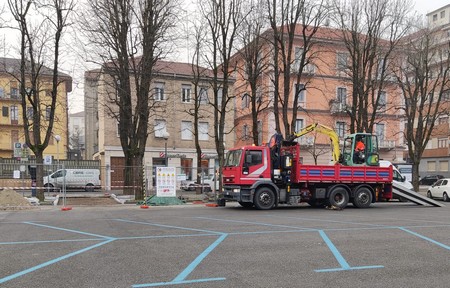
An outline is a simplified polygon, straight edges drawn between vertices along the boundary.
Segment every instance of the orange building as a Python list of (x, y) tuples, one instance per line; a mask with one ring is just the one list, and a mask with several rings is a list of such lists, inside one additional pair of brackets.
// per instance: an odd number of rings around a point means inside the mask
[[(318, 30), (313, 39), (314, 43), (307, 55), (311, 62), (305, 66), (300, 82), (297, 82), (297, 74), (293, 72), (291, 78), (289, 102), (294, 100), (296, 87), (305, 88), (297, 95), (299, 109), (295, 121), (296, 131), (312, 123), (319, 123), (334, 129), (342, 140), (349, 132), (350, 119), (346, 111), (351, 107), (352, 83), (346, 72), (350, 58), (341, 38), (341, 30), (323, 27)], [(379, 140), (380, 158), (395, 162), (402, 161), (404, 148), (403, 141), (403, 130), (401, 110), (395, 108), (402, 104), (400, 91), (395, 83), (387, 81), (380, 100), (382, 104), (377, 113), (377, 117), (373, 132), (377, 134)], [(254, 143), (252, 133), (252, 119), (250, 99), (250, 86), (243, 73), (235, 73), (235, 93), (236, 97), (235, 110), (236, 142), (237, 146)], [(267, 66), (258, 81), (258, 103), (267, 103), (268, 107), (258, 115), (259, 143), (267, 143), (275, 131), (275, 119), (273, 107), (274, 88), (272, 79), (274, 74), (271, 65)], [(296, 140), (302, 145), (302, 158), (304, 163), (328, 164), (332, 158), (330, 142), (327, 136), (310, 133)], [(299, 61), (298, 56), (303, 48), (303, 41), (301, 35), (296, 35), (294, 41), (293, 58), (293, 66)], [(261, 48), (261, 54), (265, 61), (273, 61), (270, 52), (270, 43)], [(244, 67), (245, 62), (240, 54), (235, 54), (237, 72)], [(283, 83), (280, 82), (280, 93), (283, 93)], [(292, 112), (288, 111), (290, 122), (292, 118)]]

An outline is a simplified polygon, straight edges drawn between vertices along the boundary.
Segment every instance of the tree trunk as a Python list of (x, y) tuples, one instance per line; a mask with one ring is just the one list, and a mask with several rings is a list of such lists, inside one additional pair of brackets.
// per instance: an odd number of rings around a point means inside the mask
[(143, 155), (131, 155), (126, 158), (126, 163), (124, 171), (124, 189), (123, 191), (124, 195), (135, 195), (135, 200), (143, 200), (145, 187), (144, 186), (144, 180), (143, 173), (144, 169), (143, 164)]

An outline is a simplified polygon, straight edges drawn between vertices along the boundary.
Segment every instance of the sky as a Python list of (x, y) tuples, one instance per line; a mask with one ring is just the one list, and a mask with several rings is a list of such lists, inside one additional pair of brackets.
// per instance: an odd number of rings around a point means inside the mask
[[(77, 56), (73, 55), (74, 59), (70, 59), (69, 61), (66, 61), (66, 68), (61, 71), (73, 76), (73, 91), (68, 95), (69, 99), (69, 113), (74, 113), (84, 110), (83, 104), (84, 102), (83, 98), (84, 92), (83, 81), (84, 71), (93, 68), (91, 67), (89, 68), (85, 65), (81, 64), (76, 60)], [(446, 5), (450, 4), (450, 0), (412, 0), (414, 5), (414, 9), (420, 14), (424, 15), (435, 10), (440, 8)], [(0, 32), (0, 38), (6, 39), (9, 38), (8, 35), (1, 31)], [(184, 0), (185, 4), (189, 6), (188, 2), (193, 0)], [(179, 61), (181, 59), (173, 59)], [(10, 55), (4, 55), (7, 57)]]

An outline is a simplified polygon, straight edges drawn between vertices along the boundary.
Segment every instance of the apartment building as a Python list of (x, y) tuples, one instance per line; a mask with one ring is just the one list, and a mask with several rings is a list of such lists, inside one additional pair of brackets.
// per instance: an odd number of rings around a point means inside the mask
[[(438, 174), (446, 177), (450, 177), (450, 150), (449, 146), (450, 136), (450, 130), (449, 113), (445, 115), (440, 116), (436, 123), (430, 140), (424, 152), (419, 168), (420, 177), (430, 174)], [(448, 50), (448, 44), (450, 41), (450, 4), (449, 4), (427, 14), (427, 23), (435, 35), (436, 42), (435, 40), (436, 49), (443, 49), (447, 54)], [(448, 105), (448, 103), (444, 103), (443, 105)]]
[[(33, 158), (34, 156), (30, 150), (24, 145), (25, 141), (24, 130), (22, 118), (24, 113), (30, 113), (26, 111), (22, 111), (20, 91), (20, 84), (17, 78), (20, 75), (14, 75), (15, 71), (19, 71), (20, 63), (20, 59), (4, 58), (0, 58), (0, 105), (2, 108), (2, 113), (0, 119), (0, 132), (2, 136), (0, 139), (0, 157), (5, 158), (18, 158), (17, 149), (20, 145), (21, 150), (19, 158)], [(62, 82), (58, 87), (58, 92), (53, 131), (53, 135), (50, 139), (49, 145), (44, 152), (44, 156), (51, 156), (56, 159), (66, 159), (68, 144), (67, 95), (72, 89), (72, 79), (68, 74), (59, 73)], [(42, 100), (42, 107), (51, 101), (49, 96), (52, 82), (51, 68), (43, 67), (41, 74), (40, 83), (40, 96)], [(57, 142), (54, 138), (58, 135), (60, 140)], [(44, 125), (48, 119), (44, 119), (43, 124)]]
[[(296, 97), (296, 89), (301, 89), (297, 95), (300, 108), (295, 121), (297, 131), (310, 124), (319, 123), (334, 129), (342, 140), (349, 132), (349, 118), (346, 111), (351, 106), (352, 85), (351, 80), (345, 70), (350, 59), (340, 37), (340, 31), (330, 28), (324, 27), (319, 29), (314, 38), (315, 44), (310, 52), (311, 62), (305, 67), (301, 82), (297, 83), (295, 71), (291, 78), (290, 102)], [(400, 91), (396, 85), (387, 81), (385, 88), (382, 92), (382, 106), (377, 113), (377, 119), (373, 133), (378, 134), (380, 158), (396, 162), (402, 161), (404, 148), (400, 111), (394, 108), (401, 105)], [(243, 73), (236, 73), (235, 91), (236, 95), (236, 133), (237, 145), (251, 144), (253, 140), (251, 132), (251, 116), (249, 98), (249, 86), (246, 80), (242, 77)], [(267, 143), (275, 131), (275, 118), (273, 110), (273, 72), (269, 67), (262, 75), (259, 80), (259, 102), (269, 103), (269, 107), (258, 116), (258, 129), (261, 133), (258, 143)], [(332, 159), (330, 142), (327, 136), (311, 133), (296, 140), (301, 144), (302, 162), (307, 163), (328, 164)], [(302, 38), (299, 34), (294, 40), (293, 59), (293, 66), (300, 61), (298, 57), (301, 53), (303, 48)], [(273, 61), (269, 53), (270, 45), (261, 49), (262, 55), (268, 61)], [(234, 55), (239, 67), (243, 67), (244, 63), (240, 55)], [(289, 120), (293, 118), (291, 113)]]
[[(197, 156), (201, 158), (202, 167), (207, 168), (211, 171), (218, 166), (217, 152), (215, 148), (213, 107), (210, 103), (213, 95), (209, 76), (201, 78), (198, 87), (200, 105), (199, 122), (199, 138), (202, 151), (202, 155), (197, 155), (194, 143), (194, 118), (191, 114), (194, 108), (194, 78), (191, 64), (163, 61), (158, 61), (154, 70), (154, 78), (151, 86), (150, 105), (157, 108), (151, 113), (149, 125), (149, 134), (143, 163), (148, 167), (167, 166), (178, 167), (177, 173), (186, 175), (186, 179), (195, 179), (196, 175)], [(111, 83), (111, 78), (102, 69), (85, 72), (86, 156), (92, 155), (91, 159), (101, 160), (102, 166), (111, 167), (111, 171), (116, 167), (124, 166), (124, 156), (120, 142), (117, 122), (108, 112), (114, 104), (107, 99), (114, 91), (113, 86), (106, 83)], [(234, 136), (228, 133), (225, 137), (225, 146), (229, 148), (234, 146)], [(227, 113), (226, 129), (231, 130), (233, 126), (233, 113)], [(111, 175), (112, 179), (116, 175)]]
[(85, 111), (80, 111), (80, 112), (69, 114), (69, 144), (68, 159), (79, 160), (83, 159), (84, 155), (85, 145)]

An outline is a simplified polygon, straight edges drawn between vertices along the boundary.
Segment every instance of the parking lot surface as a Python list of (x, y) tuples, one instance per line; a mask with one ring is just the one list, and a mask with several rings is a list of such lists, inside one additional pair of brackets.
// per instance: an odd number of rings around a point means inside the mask
[(424, 207), (409, 203), (388, 203), (378, 203), (367, 209), (356, 209), (351, 206), (341, 211), (312, 208), (308, 206), (288, 207), (267, 211), (244, 209), (233, 203), (223, 207), (214, 208), (197, 205), (141, 208), (133, 205), (123, 205), (111, 207), (75, 207), (70, 211), (61, 211), (57, 206), (24, 211), (0, 211), (0, 287), (218, 287), (450, 287), (449, 261), (450, 257), (450, 204), (442, 208)]

